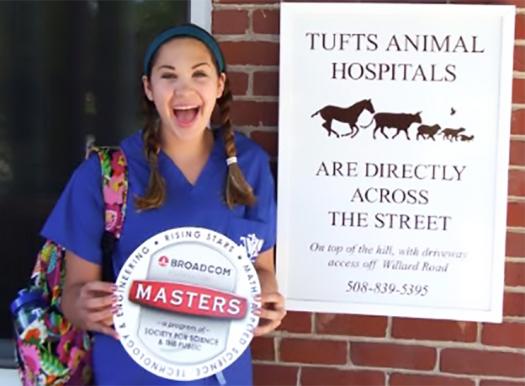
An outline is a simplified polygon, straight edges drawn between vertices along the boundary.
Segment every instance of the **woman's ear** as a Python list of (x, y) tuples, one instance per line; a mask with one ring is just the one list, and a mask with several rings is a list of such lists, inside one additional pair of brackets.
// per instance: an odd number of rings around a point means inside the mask
[(220, 98), (223, 94), (225, 86), (226, 78), (226, 74), (223, 72), (221, 72), (218, 78), (218, 83), (217, 98)]
[(142, 79), (142, 80), (144, 92), (149, 101), (152, 101), (153, 103), (153, 94), (151, 88), (151, 83), (147, 76), (143, 74)]

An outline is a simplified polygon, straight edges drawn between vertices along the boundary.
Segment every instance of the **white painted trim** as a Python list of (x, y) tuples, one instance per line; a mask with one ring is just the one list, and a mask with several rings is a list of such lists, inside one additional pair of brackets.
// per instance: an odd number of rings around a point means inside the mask
[(0, 384), (4, 385), (17, 386), (21, 386), (20, 378), (19, 378), (17, 370), (13, 369), (0, 369)]
[(200, 26), (205, 29), (209, 32), (211, 32), (211, 26), (212, 4), (212, 0), (190, 0), (190, 20), (191, 22)]

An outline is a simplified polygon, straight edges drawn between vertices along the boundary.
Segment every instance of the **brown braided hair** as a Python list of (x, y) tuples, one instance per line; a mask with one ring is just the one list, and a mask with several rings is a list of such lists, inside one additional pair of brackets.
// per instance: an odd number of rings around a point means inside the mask
[[(236, 204), (252, 206), (256, 200), (251, 187), (246, 180), (237, 162), (233, 162), (228, 167), (225, 191), (225, 200), (229, 208), (233, 208)], [(220, 114), (220, 122), (222, 127), (226, 154), (228, 158), (232, 157), (236, 157), (237, 153), (234, 137), (234, 133), (230, 117), (230, 111), (233, 98), (229, 85), (229, 80), (226, 76), (224, 91), (221, 97), (217, 99), (217, 104)]]
[(143, 90), (143, 104), (145, 112), (145, 124), (143, 132), (143, 138), (145, 155), (150, 168), (150, 174), (147, 189), (143, 198), (139, 196), (135, 197), (135, 205), (138, 210), (145, 210), (159, 208), (164, 203), (166, 195), (166, 184), (164, 179), (160, 173), (158, 166), (158, 156), (160, 149), (160, 124), (158, 114), (154, 104), (148, 99)]
[[(144, 196), (135, 198), (135, 205), (138, 210), (147, 210), (161, 207), (165, 201), (166, 195), (166, 183), (158, 168), (158, 154), (160, 150), (160, 125), (158, 113), (153, 102), (146, 97), (143, 87), (141, 87), (143, 95), (143, 103), (145, 114), (145, 123), (143, 133), (144, 151), (150, 167), (150, 175), (147, 189)], [(245, 205), (253, 205), (256, 200), (251, 187), (246, 180), (237, 162), (228, 165), (225, 189), (225, 200), (229, 208), (233, 208), (236, 204)], [(234, 137), (234, 133), (230, 117), (230, 111), (233, 98), (229, 85), (229, 81), (225, 68), (225, 82), (223, 94), (217, 101), (224, 140), (226, 156), (235, 158), (237, 154)], [(150, 72), (147, 76), (149, 80), (157, 54), (152, 59)], [(217, 73), (220, 73), (215, 62), (213, 60)]]

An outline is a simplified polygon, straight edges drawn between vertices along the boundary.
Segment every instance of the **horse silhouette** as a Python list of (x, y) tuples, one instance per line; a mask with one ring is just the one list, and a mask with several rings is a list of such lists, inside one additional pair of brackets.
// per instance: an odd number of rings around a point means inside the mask
[(421, 123), (420, 111), (419, 112), (415, 114), (397, 113), (379, 113), (375, 114), (371, 122), (367, 125), (362, 127), (365, 128), (371, 125), (375, 120), (376, 126), (373, 131), (373, 138), (376, 139), (376, 133), (379, 129), (385, 138), (390, 139), (385, 133), (383, 129), (388, 128), (398, 129), (392, 139), (399, 135), (401, 131), (404, 131), (407, 139), (410, 140), (408, 133), (408, 128), (414, 123)]
[(355, 103), (349, 107), (345, 108), (329, 105), (324, 107), (310, 116), (313, 117), (319, 114), (325, 121), (322, 125), (327, 131), (329, 137), (333, 132), (339, 139), (340, 134), (333, 130), (331, 126), (332, 121), (334, 120), (348, 124), (350, 128), (350, 132), (342, 135), (342, 136), (346, 136), (350, 135), (352, 138), (356, 136), (359, 131), (359, 128), (356, 123), (361, 113), (366, 110), (372, 114), (376, 113), (370, 99), (366, 99)]

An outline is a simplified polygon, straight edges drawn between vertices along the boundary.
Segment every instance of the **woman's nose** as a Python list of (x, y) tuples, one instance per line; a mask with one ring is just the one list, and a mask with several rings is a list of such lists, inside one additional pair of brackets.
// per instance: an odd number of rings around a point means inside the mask
[(174, 92), (177, 94), (183, 94), (187, 93), (191, 91), (191, 88), (189, 80), (183, 78), (179, 78), (177, 82), (175, 82), (174, 87)]

